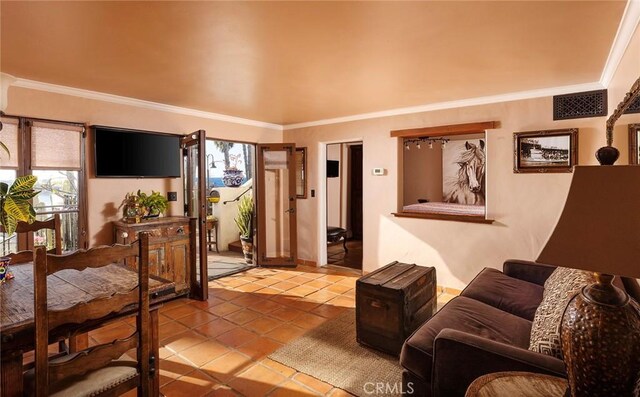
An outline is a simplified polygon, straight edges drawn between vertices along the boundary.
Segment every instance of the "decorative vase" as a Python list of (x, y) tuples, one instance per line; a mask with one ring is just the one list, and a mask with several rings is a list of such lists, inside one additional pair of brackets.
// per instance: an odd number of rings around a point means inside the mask
[(223, 172), (223, 182), (225, 186), (230, 187), (238, 187), (242, 185), (244, 179), (243, 170), (235, 169), (225, 169)]
[(4, 281), (9, 280), (13, 278), (13, 274), (10, 272), (9, 268), (9, 264), (11, 260), (11, 258), (7, 257), (0, 257), (0, 284), (6, 282)]
[(247, 264), (252, 264), (253, 262), (253, 238), (241, 237), (241, 243), (244, 256), (245, 260)]

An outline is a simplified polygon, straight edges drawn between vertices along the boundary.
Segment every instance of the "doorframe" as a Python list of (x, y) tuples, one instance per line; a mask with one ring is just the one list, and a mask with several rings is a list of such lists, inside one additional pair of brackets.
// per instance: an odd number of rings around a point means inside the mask
[[(326, 230), (327, 226), (327, 193), (326, 172), (327, 150), (327, 145), (333, 144), (354, 143), (360, 143), (363, 147), (363, 186), (364, 184), (364, 148), (365, 150), (364, 139), (361, 137), (351, 138), (331, 141), (318, 142), (318, 189), (317, 187), (318, 206), (317, 217), (318, 215), (317, 230), (318, 240), (317, 253), (317, 267), (326, 266), (328, 263)], [(365, 252), (365, 231), (363, 228), (363, 252)]]
[[(284, 142), (282, 143), (268, 143), (258, 144), (256, 148), (256, 166), (257, 170), (256, 179), (256, 188), (255, 195), (258, 199), (257, 208), (254, 218), (256, 222), (258, 231), (257, 246), (253, 249), (256, 254), (254, 262), (259, 267), (277, 266), (284, 267), (297, 267), (298, 255), (297, 206), (295, 168), (295, 160), (296, 144), (292, 142)], [(293, 168), (293, 172), (289, 175), (288, 181), (289, 185), (288, 189), (289, 195), (288, 199), (289, 203), (287, 212), (291, 212), (289, 219), (289, 244), (290, 256), (288, 259), (284, 257), (266, 257), (266, 239), (267, 233), (265, 224), (260, 222), (260, 220), (265, 220), (266, 212), (264, 152), (268, 150), (275, 151), (287, 151), (288, 169)], [(254, 244), (257, 238), (254, 235)]]
[[(252, 191), (254, 217), (252, 224), (254, 240), (252, 255), (254, 259), (252, 264), (249, 266), (257, 267), (256, 261), (257, 255), (257, 245), (255, 242), (258, 235), (258, 227), (255, 215), (257, 212), (257, 202), (256, 198), (257, 186), (257, 164), (258, 142), (223, 138), (218, 138), (214, 136), (205, 136), (205, 166), (208, 166), (207, 159), (206, 143), (209, 141), (217, 141), (234, 143), (249, 145), (253, 148), (252, 180), (253, 178)], [(208, 180), (204, 182), (208, 186)], [(224, 277), (232, 274), (225, 274)], [(219, 238), (219, 234), (218, 236), (215, 238)], [(207, 212), (208, 214), (208, 207)]]

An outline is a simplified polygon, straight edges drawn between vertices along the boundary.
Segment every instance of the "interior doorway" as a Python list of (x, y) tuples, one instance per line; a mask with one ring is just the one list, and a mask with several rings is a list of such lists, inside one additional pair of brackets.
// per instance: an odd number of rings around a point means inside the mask
[(255, 144), (214, 139), (206, 139), (206, 175), (207, 209), (206, 236), (208, 279), (212, 280), (243, 271), (254, 266), (253, 260), (250, 264), (245, 257), (240, 238), (240, 230), (236, 221), (239, 217), (239, 213), (248, 205), (254, 208), (255, 157), (256, 149)]
[(363, 148), (362, 141), (326, 144), (326, 178), (325, 182), (326, 202), (326, 241), (326, 252), (327, 264), (362, 270), (363, 250), (363, 208), (362, 204), (363, 190)]

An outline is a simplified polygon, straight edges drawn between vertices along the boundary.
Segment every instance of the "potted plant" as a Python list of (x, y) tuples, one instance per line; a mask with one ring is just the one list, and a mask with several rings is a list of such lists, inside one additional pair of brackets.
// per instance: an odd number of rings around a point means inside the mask
[(157, 217), (161, 214), (165, 213), (168, 207), (168, 199), (163, 195), (159, 192), (156, 192), (152, 190), (152, 194), (147, 194), (138, 190), (137, 195), (139, 199), (141, 205), (146, 208), (146, 213), (145, 218)]
[[(40, 192), (33, 189), (38, 177), (31, 175), (27, 175), (16, 178), (10, 187), (7, 183), (0, 182), (0, 223), (8, 236), (14, 235), (18, 222), (23, 222), (32, 223), (36, 218), (36, 213), (30, 201), (34, 197)], [(0, 283), (13, 277), (8, 270), (10, 258), (3, 256), (0, 260)]]
[(31, 223), (35, 220), (36, 213), (30, 202), (31, 199), (36, 196), (40, 192), (33, 189), (38, 177), (31, 175), (26, 175), (17, 178), (9, 188), (8, 183), (0, 182), (0, 222), (9, 236), (15, 232), (18, 221)]
[(237, 155), (229, 155), (229, 165), (223, 172), (223, 183), (228, 187), (238, 187), (242, 185), (244, 178), (243, 171), (237, 168), (242, 162), (241, 155), (239, 154)]
[(239, 230), (242, 247), (246, 263), (251, 264), (253, 263), (252, 259), (253, 253), (253, 227), (252, 223), (254, 206), (252, 197), (248, 196), (244, 196), (240, 201), (238, 205), (238, 215), (234, 220)]

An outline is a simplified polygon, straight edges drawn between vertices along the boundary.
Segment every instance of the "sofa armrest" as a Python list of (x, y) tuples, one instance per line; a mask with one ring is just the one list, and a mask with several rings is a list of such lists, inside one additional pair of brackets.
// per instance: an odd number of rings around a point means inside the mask
[(432, 379), (433, 397), (463, 397), (468, 387), (476, 378), (489, 373), (504, 371), (520, 371), (546, 374), (563, 377), (567, 377), (563, 361), (556, 358), (517, 347), (498, 342), (475, 335), (452, 329), (444, 329), (439, 333), (434, 342), (434, 351)]
[(509, 259), (503, 263), (503, 272), (505, 275), (540, 285), (543, 285), (547, 279), (553, 272), (557, 268), (554, 266), (529, 261), (513, 259)]

